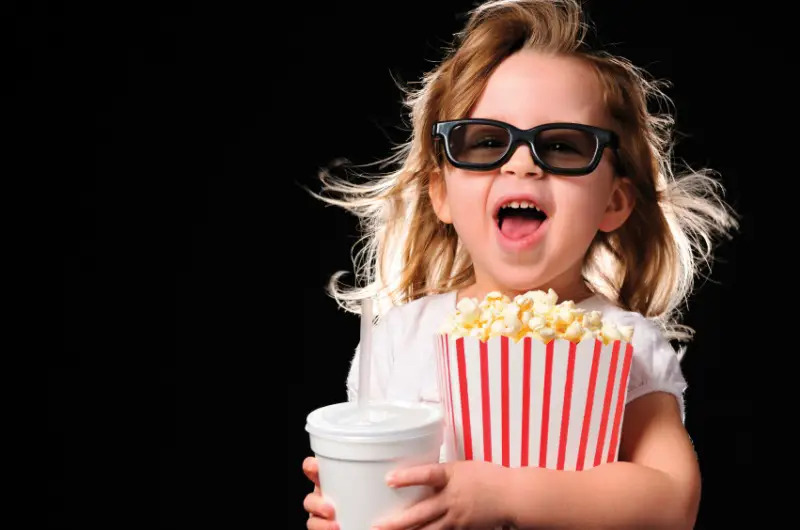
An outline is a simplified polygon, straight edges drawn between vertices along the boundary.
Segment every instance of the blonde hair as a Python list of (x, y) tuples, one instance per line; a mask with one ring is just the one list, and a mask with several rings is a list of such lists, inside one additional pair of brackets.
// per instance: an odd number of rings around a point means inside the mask
[[(658, 83), (625, 59), (587, 49), (584, 43), (587, 28), (579, 2), (572, 0), (500, 0), (484, 3), (470, 12), (468, 22), (441, 63), (423, 77), (418, 89), (405, 91), (413, 131), (410, 140), (398, 147), (396, 153), (382, 162), (395, 165), (397, 170), (375, 175), (362, 175), (368, 180), (360, 185), (322, 170), (323, 194), (315, 195), (326, 202), (346, 209), (358, 216), (363, 234), (361, 249), (353, 256), (357, 285), (346, 289), (339, 282), (342, 272), (333, 275), (328, 291), (343, 308), (358, 313), (361, 298), (378, 297), (383, 311), (391, 305), (407, 303), (420, 297), (466, 287), (474, 281), (473, 266), (452, 225), (445, 225), (436, 217), (428, 193), (430, 176), (446, 163), (435, 150), (430, 133), (435, 121), (467, 117), (497, 65), (516, 51), (527, 50), (580, 58), (596, 72), (604, 91), (604, 100), (621, 141), (620, 156), (626, 175), (634, 183), (636, 203), (632, 213), (623, 226), (611, 233), (599, 232), (587, 251), (583, 273), (588, 288), (610, 299), (624, 309), (638, 312), (660, 324), (670, 338), (689, 338), (693, 330), (678, 324), (679, 308), (692, 292), (694, 280), (703, 265), (710, 267), (714, 236), (726, 235), (738, 225), (733, 213), (721, 198), (722, 189), (709, 170), (673, 174), (671, 133), (674, 121), (665, 108), (671, 103)], [(648, 103), (656, 104), (657, 112), (648, 111)]]

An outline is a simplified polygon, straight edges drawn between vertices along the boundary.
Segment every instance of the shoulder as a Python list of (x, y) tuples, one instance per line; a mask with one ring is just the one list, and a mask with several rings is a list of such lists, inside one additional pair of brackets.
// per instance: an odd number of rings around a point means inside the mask
[(404, 304), (391, 307), (380, 319), (379, 326), (384, 326), (392, 329), (392, 334), (397, 335), (424, 333), (429, 329), (433, 334), (444, 323), (448, 314), (455, 310), (456, 291), (426, 296)]
[(601, 311), (603, 320), (624, 326), (632, 326), (634, 330), (632, 342), (635, 351), (642, 353), (650, 350), (667, 348), (672, 354), (676, 353), (666, 338), (661, 327), (652, 320), (647, 318), (640, 313), (623, 309), (618, 306), (610, 300), (599, 294), (577, 305), (583, 309)]
[(688, 385), (682, 371), (677, 353), (665, 336), (660, 326), (640, 313), (624, 310), (605, 298), (597, 296), (586, 301), (585, 309), (602, 311), (603, 319), (620, 325), (633, 326), (633, 337), (631, 342), (633, 347), (633, 356), (628, 391), (627, 402), (629, 403), (644, 395), (658, 391), (668, 392), (676, 397), (683, 418), (685, 414), (684, 393)]

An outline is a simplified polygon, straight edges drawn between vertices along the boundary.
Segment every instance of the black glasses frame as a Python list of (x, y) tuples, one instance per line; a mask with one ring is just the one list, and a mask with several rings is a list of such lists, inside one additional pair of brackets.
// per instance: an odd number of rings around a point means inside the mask
[[(505, 164), (515, 151), (518, 143), (525, 142), (529, 145), (536, 164), (551, 174), (569, 176), (578, 176), (588, 174), (595, 170), (602, 158), (603, 153), (606, 147), (613, 149), (618, 158), (619, 137), (615, 132), (597, 127), (576, 123), (548, 123), (526, 130), (522, 130), (499, 120), (471, 118), (436, 122), (433, 127), (432, 136), (435, 141), (442, 139), (448, 161), (455, 167), (463, 169), (479, 171), (487, 171), (495, 169)], [(577, 130), (593, 134), (597, 140), (596, 150), (590, 164), (581, 168), (558, 168), (545, 163), (536, 151), (535, 141), (539, 133), (554, 129), (568, 129)], [(449, 135), (455, 127), (469, 124), (481, 124), (498, 126), (509, 132), (510, 140), (507, 150), (497, 161), (490, 163), (476, 163), (460, 162), (453, 157), (450, 148)]]

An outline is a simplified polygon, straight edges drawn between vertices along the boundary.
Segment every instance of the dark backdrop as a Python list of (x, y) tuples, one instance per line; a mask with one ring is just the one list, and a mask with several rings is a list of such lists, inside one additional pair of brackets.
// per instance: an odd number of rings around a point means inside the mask
[[(323, 290), (333, 272), (351, 269), (350, 248), (357, 238), (355, 219), (310, 198), (299, 185), (317, 189), (316, 169), (341, 156), (365, 164), (389, 154), (392, 142), (403, 141), (401, 96), (393, 81), (413, 82), (441, 56), (439, 49), (462, 25), (469, 2), (398, 2), (298, 4), (269, 9), (197, 4), (70, 6), (57, 3), (17, 5), (13, 154), (41, 195), (53, 200), (48, 223), (60, 241), (53, 261), (63, 274), (63, 347), (48, 356), (47, 513), (52, 528), (118, 527), (133, 523), (179, 529), (214, 522), (247, 527), (304, 528), (303, 496), (310, 490), (299, 466), (309, 450), (304, 418), (314, 408), (345, 399), (345, 378), (358, 334), (358, 318), (341, 312)], [(586, 4), (604, 45), (674, 84), (667, 92), (677, 106), (678, 156), (693, 166), (717, 169), (728, 191), (727, 199), (743, 217), (741, 233), (720, 248), (710, 281), (699, 283), (684, 321), (698, 332), (682, 364), (688, 381), (687, 426), (700, 458), (704, 488), (698, 527), (712, 528), (750, 519), (748, 481), (752, 471), (752, 404), (744, 349), (730, 331), (748, 325), (740, 306), (754, 289), (752, 192), (739, 130), (748, 126), (769, 127), (770, 114), (755, 109), (772, 94), (764, 80), (780, 56), (765, 40), (766, 31), (728, 3), (591, 1)]]

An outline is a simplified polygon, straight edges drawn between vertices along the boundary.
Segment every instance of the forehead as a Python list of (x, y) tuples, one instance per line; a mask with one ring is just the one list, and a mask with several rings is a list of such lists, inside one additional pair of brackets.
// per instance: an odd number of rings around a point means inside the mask
[(492, 73), (483, 92), (471, 113), (471, 117), (500, 119), (525, 130), (543, 123), (556, 122), (574, 122), (606, 127), (609, 123), (599, 80), (590, 66), (577, 58), (550, 55), (529, 51), (522, 51), (507, 57)]

